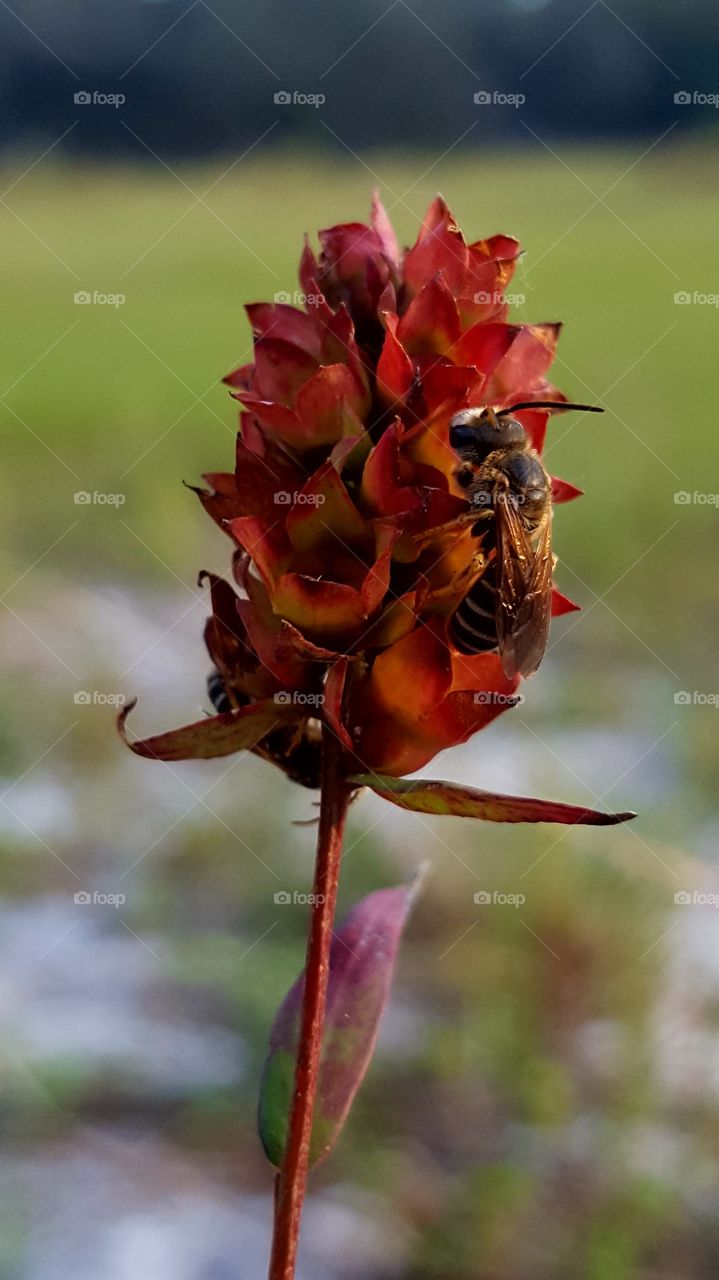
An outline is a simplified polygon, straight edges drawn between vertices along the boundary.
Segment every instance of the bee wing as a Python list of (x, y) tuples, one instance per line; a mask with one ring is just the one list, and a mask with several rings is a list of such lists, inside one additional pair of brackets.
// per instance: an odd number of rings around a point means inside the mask
[(499, 650), (505, 675), (511, 677), (517, 674), (528, 676), (535, 672), (540, 664), (546, 648), (551, 612), (553, 560), (551, 549), (551, 505), (540, 527), (531, 537), (525, 528), (516, 506), (509, 501), (497, 504), (496, 526), (497, 534), (497, 572), (496, 621)]

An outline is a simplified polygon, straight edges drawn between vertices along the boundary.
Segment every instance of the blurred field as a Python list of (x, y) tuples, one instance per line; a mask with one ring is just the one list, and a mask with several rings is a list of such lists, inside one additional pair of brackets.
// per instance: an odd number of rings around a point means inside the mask
[[(107, 706), (76, 707), (77, 689), (141, 693), (136, 729), (163, 728), (196, 716), (205, 698), (198, 569), (227, 570), (228, 547), (181, 483), (232, 464), (235, 409), (218, 379), (250, 354), (243, 303), (294, 290), (303, 232), (366, 215), (371, 187), (378, 184), (404, 242), (412, 242), (424, 207), (440, 188), (469, 236), (515, 233), (527, 248), (511, 291), (527, 295), (515, 318), (566, 321), (555, 378), (569, 394), (605, 404), (604, 419), (561, 419), (548, 456), (552, 469), (588, 492), (555, 518), (560, 584), (586, 611), (555, 626), (554, 645), (523, 709), (428, 771), (502, 789), (641, 810), (633, 829), (599, 833), (487, 829), (397, 816), (366, 800), (353, 814), (342, 901), (411, 873), (423, 856), (434, 868), (407, 943), (379, 1055), (338, 1154), (317, 1179), (323, 1217), (308, 1222), (306, 1278), (436, 1280), (709, 1280), (717, 1264), (716, 911), (673, 907), (673, 893), (711, 885), (698, 859), (716, 857), (717, 707), (675, 705), (677, 690), (714, 692), (719, 583), (713, 569), (717, 506), (673, 501), (676, 491), (719, 491), (711, 358), (719, 324), (716, 306), (674, 304), (675, 292), (719, 290), (716, 206), (719, 178), (709, 150), (666, 143), (638, 163), (642, 149), (485, 154), (448, 156), (437, 166), (381, 154), (360, 162), (250, 156), (223, 177), (223, 167), (70, 170), (47, 162), (25, 176), (19, 162), (0, 212), (5, 330), (0, 352), (0, 419), (5, 436), (0, 564), (9, 673), (0, 723), (3, 774), (3, 898), (8, 1068), (1, 1098), (11, 1191), (0, 1274), (28, 1280), (119, 1280), (128, 1255), (159, 1280), (261, 1275), (270, 1183), (252, 1133), (257, 1077), (272, 1010), (302, 961), (303, 910), (276, 911), (274, 890), (308, 886), (314, 833), (289, 824), (310, 815), (309, 800), (255, 759), (158, 771), (120, 751)], [(74, 907), (77, 889), (119, 890), (128, 897), (124, 909)], [(473, 905), (478, 888), (526, 892), (526, 910)], [(74, 305), (77, 290), (125, 294), (122, 307)], [(123, 506), (75, 505), (76, 490), (123, 494)], [(182, 1244), (190, 1225), (217, 1248), (195, 1262)], [(87, 1184), (97, 1186), (96, 1222), (82, 1218)], [(37, 1226), (36, 1196), (53, 1202), (52, 1222)], [(237, 1238), (244, 1240), (246, 1271), (233, 1270)]]

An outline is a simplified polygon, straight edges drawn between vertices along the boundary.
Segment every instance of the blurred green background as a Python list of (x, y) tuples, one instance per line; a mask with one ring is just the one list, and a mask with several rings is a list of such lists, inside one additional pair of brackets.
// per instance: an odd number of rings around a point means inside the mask
[[(119, 167), (15, 160), (0, 213), (5, 324), (0, 352), (0, 420), (6, 441), (0, 507), (5, 672), (0, 737), (3, 770), (2, 829), (3, 1188), (0, 1275), (25, 1280), (116, 1280), (143, 1274), (159, 1280), (256, 1280), (266, 1264), (272, 1182), (253, 1131), (258, 1079), (272, 1012), (303, 961), (305, 908), (274, 905), (276, 891), (309, 888), (313, 855), (312, 800), (254, 757), (168, 767), (135, 760), (116, 741), (110, 699), (140, 694), (134, 729), (141, 733), (196, 719), (205, 703), (201, 568), (227, 573), (229, 547), (181, 483), (232, 464), (236, 408), (218, 379), (251, 351), (243, 303), (293, 291), (303, 232), (365, 215), (377, 184), (404, 243), (412, 243), (426, 204), (441, 189), (469, 238), (505, 231), (523, 240), (513, 319), (566, 321), (555, 378), (570, 396), (605, 404), (604, 418), (556, 420), (547, 457), (552, 470), (587, 490), (555, 517), (558, 582), (585, 610), (554, 625), (551, 650), (521, 709), (426, 771), (503, 790), (640, 811), (633, 826), (604, 832), (495, 827), (400, 814), (367, 797), (353, 809), (340, 896), (344, 905), (430, 861), (429, 879), (406, 938), (377, 1056), (337, 1151), (314, 1177), (301, 1258), (304, 1280), (710, 1280), (719, 1261), (717, 916), (711, 905), (675, 904), (675, 893), (713, 892), (718, 753), (714, 642), (719, 604), (715, 564), (718, 476), (713, 404), (717, 306), (693, 299), (719, 291), (715, 149), (710, 137), (607, 145), (432, 154), (257, 151), (226, 173), (228, 162)], [(477, 891), (523, 893), (523, 906), (474, 904)], [(74, 303), (78, 291), (125, 295), (121, 306)], [(120, 905), (74, 901), (77, 893), (124, 894)], [(77, 492), (119, 495), (117, 503), (75, 502)]]

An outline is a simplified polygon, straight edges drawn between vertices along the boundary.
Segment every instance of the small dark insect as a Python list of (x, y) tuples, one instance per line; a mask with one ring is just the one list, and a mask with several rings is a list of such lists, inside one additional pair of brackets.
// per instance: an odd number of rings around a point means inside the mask
[(214, 708), (217, 713), (225, 713), (233, 710), (233, 705), (227, 693), (222, 675), (217, 669), (213, 669), (207, 677), (207, 690), (208, 696)]
[(506, 676), (531, 675), (540, 665), (546, 648), (551, 612), (554, 559), (551, 548), (552, 483), (522, 424), (512, 415), (523, 409), (554, 408), (604, 412), (597, 406), (538, 401), (517, 404), (498, 411), (490, 407), (465, 409), (451, 419), (448, 441), (461, 460), (454, 474), (477, 514), (471, 532), (481, 540), (481, 572), (459, 605), (450, 621), (450, 637), (458, 651), (468, 655), (498, 650)]
[[(304, 724), (280, 726), (266, 735), (253, 749), (258, 755), (281, 768), (292, 780), (310, 789), (319, 789), (321, 773), (321, 729), (310, 720)], [(238, 709), (243, 703), (242, 698), (233, 700), (228, 693), (225, 681), (219, 670), (213, 668), (207, 679), (208, 696), (216, 712), (222, 714)]]

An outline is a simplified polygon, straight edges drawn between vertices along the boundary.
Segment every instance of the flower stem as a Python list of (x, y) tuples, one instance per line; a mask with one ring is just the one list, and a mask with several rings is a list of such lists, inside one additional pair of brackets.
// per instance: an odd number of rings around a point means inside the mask
[(274, 1229), (268, 1280), (294, 1280), (301, 1214), (306, 1190), (313, 1116), (317, 1089), (329, 970), (329, 963), (345, 822), (351, 789), (346, 785), (342, 749), (334, 734), (324, 726), (323, 741), (321, 799), (311, 921), (307, 950), (300, 1035), (286, 1148), (275, 1188)]

